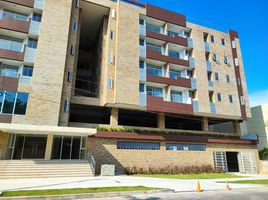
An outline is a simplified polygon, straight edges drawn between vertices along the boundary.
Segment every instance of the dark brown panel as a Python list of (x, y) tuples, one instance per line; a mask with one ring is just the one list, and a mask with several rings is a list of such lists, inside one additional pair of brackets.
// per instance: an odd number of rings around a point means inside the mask
[(124, 0), (131, 3), (136, 4), (140, 6), (145, 7), (146, 5), (146, 4), (136, 0)]
[(18, 78), (8, 77), (1, 77), (0, 75), (0, 89), (6, 90), (17, 91), (18, 87)]
[(187, 104), (179, 103), (164, 101), (162, 97), (147, 96), (147, 111), (161, 112), (165, 113), (182, 114), (189, 115), (193, 115), (193, 108), (192, 104)]
[(9, 30), (21, 32), (26, 33), (30, 32), (29, 31), (30, 23), (31, 22), (27, 21), (18, 20), (10, 18), (7, 17), (7, 18), (0, 19), (0, 28)]
[(177, 79), (173, 79), (164, 77), (155, 76), (148, 74), (147, 75), (147, 82), (151, 82), (163, 84), (170, 85), (178, 86), (187, 88), (191, 88), (191, 79), (183, 78), (178, 77)]
[(7, 59), (22, 61), (24, 60), (24, 52), (18, 52), (9, 50), (1, 49), (0, 50), (0, 58)]
[(187, 47), (188, 47), (188, 42), (187, 38), (185, 38), (177, 36), (172, 37), (167, 35), (164, 35), (159, 33), (148, 31), (146, 33), (146, 37), (148, 37), (164, 41), (180, 45)]
[(4, 0), (4, 1), (20, 5), (28, 7), (33, 8), (34, 4), (34, 0)]
[(181, 26), (186, 27), (186, 17), (183, 15), (170, 11), (157, 7), (153, 6), (149, 4), (147, 4), (146, 7), (146, 14), (149, 18), (150, 17), (164, 21), (170, 23)]
[(147, 48), (146, 53), (146, 57), (149, 59), (162, 61), (163, 62), (175, 64), (185, 66), (189, 66), (189, 61), (175, 58), (173, 57), (162, 55), (160, 52), (152, 50)]
[(202, 136), (182, 136), (176, 135), (178, 136), (172, 135), (168, 135), (148, 134), (135, 133), (123, 132), (99, 132), (99, 131), (94, 135), (89, 137), (103, 138), (116, 139), (141, 140), (148, 141), (156, 141), (177, 142), (186, 142), (213, 143), (234, 144), (247, 144), (245, 145), (252, 144), (257, 144), (257, 141), (249, 140), (245, 140), (229, 138), (210, 138)]
[(12, 115), (6, 115), (0, 114), (0, 123), (11, 123), (12, 119)]
[[(235, 66), (235, 58), (237, 58), (238, 57), (237, 50), (236, 48), (232, 48), (232, 44), (231, 44), (233, 60), (235, 71), (236, 81), (237, 87), (239, 98), (240, 107), (241, 113), (241, 118), (244, 120), (248, 119), (247, 118), (246, 109), (245, 105), (242, 105), (240, 99), (241, 96), (245, 96), (243, 94), (243, 90), (242, 81), (241, 81), (239, 86), (237, 79), (239, 79), (241, 80), (240, 68), (240, 66)], [(235, 40), (236, 38), (239, 39), (237, 31), (229, 30), (229, 34), (231, 42)]]

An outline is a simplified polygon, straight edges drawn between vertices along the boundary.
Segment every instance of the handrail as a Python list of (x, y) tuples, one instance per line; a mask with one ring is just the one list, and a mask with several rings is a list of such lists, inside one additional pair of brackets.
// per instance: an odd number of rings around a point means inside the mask
[(96, 163), (94, 156), (89, 152), (87, 154), (87, 158), (89, 162), (93, 175), (95, 175)]

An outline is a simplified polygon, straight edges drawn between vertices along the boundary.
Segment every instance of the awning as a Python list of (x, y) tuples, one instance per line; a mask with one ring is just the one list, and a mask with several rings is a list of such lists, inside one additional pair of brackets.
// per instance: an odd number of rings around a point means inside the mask
[(31, 125), (23, 124), (14, 124), (0, 123), (0, 131), (8, 133), (24, 134), (28, 134), (35, 135), (41, 134), (48, 135), (46, 134), (63, 135), (82, 136), (87, 136), (96, 134), (96, 129), (92, 128), (82, 128), (54, 126)]

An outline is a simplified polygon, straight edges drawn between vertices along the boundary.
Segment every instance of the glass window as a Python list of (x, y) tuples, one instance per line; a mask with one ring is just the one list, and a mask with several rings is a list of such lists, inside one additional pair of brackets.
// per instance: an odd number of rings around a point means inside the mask
[(147, 95), (151, 96), (162, 97), (163, 97), (162, 92), (162, 88), (152, 87), (148, 86), (146, 89), (147, 91)]
[(169, 73), (169, 77), (173, 79), (178, 79), (176, 78), (181, 77), (181, 72), (179, 71), (170, 71)]
[(4, 49), (8, 50), (13, 51), (21, 52), (23, 48), (23, 40), (16, 39), (7, 37), (4, 37), (0, 36), (0, 49)]
[(0, 76), (9, 77), (17, 77), (18, 73), (18, 68), (16, 66), (8, 65), (3, 65), (0, 69)]
[(139, 68), (144, 69), (145, 63), (145, 61), (141, 60), (139, 62)]
[(226, 79), (227, 83), (230, 83), (231, 82), (230, 77), (230, 75), (226, 75)]
[(217, 96), (218, 101), (221, 101), (222, 99), (222, 97), (220, 93), (218, 93)]
[(186, 151), (206, 151), (206, 145), (189, 144), (168, 144), (167, 142), (166, 146), (166, 150), (171, 150)]
[(140, 39), (139, 42), (140, 46), (144, 46), (145, 43), (143, 39)]
[(162, 76), (162, 69), (159, 67), (148, 64), (147, 67), (147, 73), (154, 76)]
[(113, 40), (114, 38), (114, 32), (112, 30), (110, 33), (110, 39)]
[(213, 60), (213, 61), (217, 61), (217, 57), (216, 53), (214, 53), (212, 54)]
[(224, 47), (225, 45), (225, 41), (222, 37), (221, 42)]
[(132, 142), (122, 141), (118, 141), (117, 144), (117, 149), (127, 149), (132, 150), (130, 149), (145, 150), (160, 150), (160, 143), (154, 142), (156, 143), (148, 142)]
[(28, 66), (24, 65), (23, 68), (22, 76), (23, 74), (23, 76), (32, 77), (33, 69), (33, 67), (32, 66)]
[(146, 24), (146, 30), (152, 32), (161, 33), (161, 27), (150, 24)]
[(34, 21), (41, 22), (41, 20), (42, 16), (40, 14), (34, 13), (32, 17), (33, 22)]
[(36, 49), (37, 47), (37, 41), (38, 40), (29, 38), (28, 41), (28, 47)]
[(144, 22), (146, 22), (142, 19), (140, 19), (139, 22), (140, 25), (144, 25)]
[(211, 35), (210, 39), (211, 37), (211, 42), (214, 43), (215, 41), (215, 39), (213, 35)]
[(16, 92), (10, 91), (6, 91), (5, 93), (5, 97), (4, 102), (3, 109), (2, 113), (11, 114), (13, 113), (14, 104), (15, 100)]
[(233, 96), (231, 95), (229, 95), (229, 102), (232, 103), (233, 103)]
[(73, 22), (72, 29), (72, 30), (74, 33), (77, 29), (77, 22)]
[(218, 73), (215, 73), (215, 80), (218, 81), (219, 81), (219, 77)]
[(1, 112), (3, 103), (4, 95), (4, 90), (0, 90), (0, 114)]
[(144, 83), (140, 83), (139, 86), (139, 92), (145, 92), (145, 84)]
[(172, 90), (171, 93), (171, 101), (174, 102), (178, 103), (182, 103), (182, 92), (180, 91), (176, 91)]
[(28, 15), (21, 13), (16, 12), (8, 10), (4, 10), (2, 13), (2, 18), (12, 18), (17, 20), (28, 21)]
[(151, 44), (147, 44), (147, 48), (152, 50), (155, 51), (162, 52), (162, 48), (159, 46), (158, 46)]
[(25, 115), (26, 111), (27, 104), (28, 100), (28, 93), (18, 92), (16, 102), (14, 114), (16, 114)]

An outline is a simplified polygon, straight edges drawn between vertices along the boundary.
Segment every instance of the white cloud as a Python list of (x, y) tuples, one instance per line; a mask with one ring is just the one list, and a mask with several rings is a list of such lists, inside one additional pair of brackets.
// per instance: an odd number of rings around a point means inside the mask
[(266, 90), (260, 91), (250, 94), (249, 95), (250, 106), (252, 107), (264, 104), (267, 104), (268, 102), (268, 89)]

